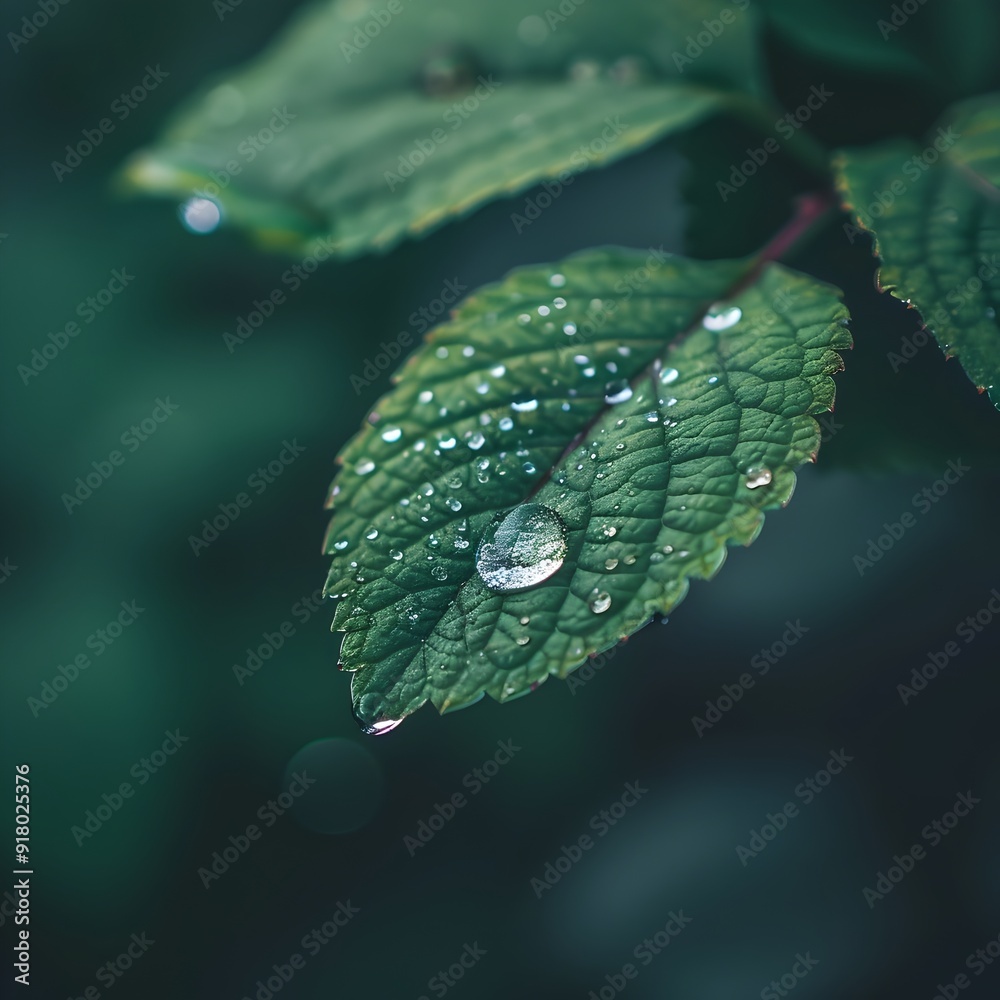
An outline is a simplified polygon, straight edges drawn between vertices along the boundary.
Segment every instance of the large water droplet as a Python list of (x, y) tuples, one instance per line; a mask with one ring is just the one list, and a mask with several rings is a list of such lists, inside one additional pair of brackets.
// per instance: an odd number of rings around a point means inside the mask
[(476, 568), (485, 585), (495, 591), (504, 592), (532, 587), (553, 575), (562, 565), (567, 552), (566, 527), (560, 516), (548, 506), (535, 503), (525, 503), (511, 511), (494, 523), (481, 542), (476, 555)]
[(702, 324), (705, 329), (715, 332), (727, 329), (735, 325), (742, 318), (742, 312), (740, 308), (733, 306), (727, 306), (717, 303), (709, 308), (703, 319)]
[(381, 735), (390, 731), (401, 723), (403, 719), (395, 719), (388, 717), (386, 700), (382, 695), (375, 693), (363, 694), (356, 705), (352, 707), (352, 713), (356, 721), (363, 732), (369, 735)]
[(768, 485), (772, 482), (772, 473), (767, 467), (752, 467), (747, 470), (745, 483), (748, 489), (753, 489)]
[(602, 613), (608, 610), (611, 606), (612, 600), (609, 594), (605, 592), (600, 592), (592, 598), (589, 604), (590, 610), (595, 613)]

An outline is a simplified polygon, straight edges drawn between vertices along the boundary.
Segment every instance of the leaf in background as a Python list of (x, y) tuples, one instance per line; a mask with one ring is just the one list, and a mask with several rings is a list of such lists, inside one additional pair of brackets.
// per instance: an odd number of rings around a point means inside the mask
[(355, 713), (367, 731), (384, 731), (429, 700), (442, 712), (472, 703), (486, 693), (501, 701), (524, 694), (553, 674), (561, 677), (683, 599), (689, 577), (710, 578), (723, 563), (728, 542), (750, 543), (760, 530), (764, 509), (784, 505), (792, 493), (796, 467), (814, 456), (820, 440), (813, 414), (830, 409), (835, 395), (831, 374), (843, 367), (837, 350), (851, 346), (838, 290), (770, 263), (756, 270), (754, 260), (697, 262), (662, 252), (589, 251), (555, 266), (527, 267), (472, 295), (406, 364), (393, 391), (379, 402), (366, 427), (346, 446), (328, 504), (335, 509), (324, 547), (334, 557), (326, 592), (340, 598), (333, 627), (344, 631), (341, 664), (355, 673), (352, 686)]
[[(722, 24), (715, 0), (689, 0), (671, 4), (634, 0), (612, 6), (594, 3), (553, 5), (530, 0), (486, 6), (466, 0), (413, 4), (395, 0), (401, 10), (381, 25), (363, 4), (340, 2), (307, 9), (265, 54), (191, 104), (155, 148), (137, 154), (124, 169), (125, 184), (141, 191), (184, 199), (201, 192), (219, 202), (227, 219), (251, 230), (264, 242), (312, 251), (332, 241), (337, 255), (352, 256), (422, 233), (493, 198), (514, 194), (548, 178), (608, 163), (698, 121), (721, 107), (743, 107), (762, 91), (753, 11), (734, 12), (732, 23)], [(718, 25), (718, 35), (706, 28), (705, 20)]]
[[(880, 260), (880, 285), (918, 310), (948, 356), (957, 356), (979, 391), (989, 390), (993, 403), (999, 406), (1000, 330), (997, 320), (1000, 295), (1000, 95), (992, 95), (955, 105), (936, 132), (922, 144), (896, 139), (871, 148), (840, 152), (834, 163), (844, 207), (853, 214), (858, 226), (875, 234), (874, 252)], [(848, 234), (853, 240), (854, 228), (848, 227)]]

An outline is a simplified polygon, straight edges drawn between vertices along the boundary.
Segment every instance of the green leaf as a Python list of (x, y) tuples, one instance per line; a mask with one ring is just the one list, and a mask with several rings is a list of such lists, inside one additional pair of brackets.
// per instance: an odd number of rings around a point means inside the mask
[[(880, 286), (917, 309), (948, 356), (957, 356), (979, 391), (989, 390), (993, 402), (1000, 407), (1000, 331), (997, 320), (1000, 298), (1000, 97), (995, 94), (956, 105), (945, 117), (940, 127), (922, 143), (896, 139), (871, 148), (840, 152), (834, 164), (844, 206), (860, 226), (875, 235), (874, 252), (880, 258)], [(855, 227), (844, 225), (853, 242)]]
[(197, 193), (217, 200), (227, 221), (249, 228), (263, 243), (311, 252), (324, 248), (344, 257), (390, 247), (403, 238), (417, 236), (496, 197), (513, 195), (545, 180), (607, 164), (694, 123), (722, 107), (745, 108), (761, 90), (753, 12), (742, 13), (692, 59), (686, 55), (690, 37), (706, 31), (703, 20), (717, 17), (717, 3), (701, 0), (666, 5), (650, 0), (629, 0), (615, 6), (568, 3), (569, 17), (529, 0), (500, 5), (444, 0), (430, 9), (400, 2), (403, 10), (381, 26), (361, 4), (336, 3), (308, 9), (264, 55), (192, 103), (155, 147), (135, 155), (122, 174), (127, 187), (183, 200)]
[(792, 494), (795, 467), (815, 456), (820, 437), (814, 414), (831, 408), (835, 394), (830, 374), (843, 367), (837, 350), (851, 346), (838, 290), (778, 266), (749, 260), (698, 262), (651, 250), (648, 254), (615, 249), (582, 253), (555, 266), (527, 267), (472, 295), (404, 366), (393, 391), (378, 403), (365, 428), (346, 446), (328, 504), (335, 510), (324, 547), (334, 557), (326, 592), (340, 598), (333, 628), (345, 631), (340, 660), (353, 674), (354, 713), (369, 731), (383, 731), (430, 700), (441, 711), (465, 706), (487, 693), (502, 701), (524, 694), (553, 674), (561, 677), (682, 600), (690, 577), (709, 578), (721, 567), (728, 542), (750, 543), (761, 529), (763, 510), (785, 504)]

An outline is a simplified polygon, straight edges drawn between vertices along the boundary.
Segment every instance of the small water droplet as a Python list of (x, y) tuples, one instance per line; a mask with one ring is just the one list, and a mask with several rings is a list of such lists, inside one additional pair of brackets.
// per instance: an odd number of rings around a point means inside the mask
[(659, 420), (659, 414), (655, 411), (651, 411), (647, 413), (646, 412), (645, 417), (646, 421), (650, 423), (657, 423)]
[(522, 467), (524, 472), (528, 474), (533, 474), (536, 472), (536, 468), (533, 464), (529, 462), (525, 462)]
[(502, 417), (498, 422), (498, 426), (501, 431), (507, 431), (513, 429), (513, 420), (509, 417)]
[(473, 434), (467, 443), (468, 447), (473, 450), (479, 450), (485, 444), (485, 436), (478, 432)]
[(703, 319), (702, 324), (705, 329), (715, 332), (727, 329), (735, 325), (742, 318), (742, 312), (740, 308), (716, 303), (708, 309)]
[(607, 537), (614, 537), (617, 533), (617, 528), (614, 526), (606, 526), (602, 529), (602, 533)]
[(454, 541), (454, 545), (455, 549), (459, 550), (463, 550), (469, 547), (470, 542), (466, 539), (461, 537), (457, 537)]
[(334, 543), (335, 550), (339, 551), (343, 551), (348, 547), (349, 543), (348, 539), (342, 539)]
[(495, 591), (504, 592), (532, 587), (550, 577), (562, 566), (567, 550), (565, 524), (557, 513), (545, 505), (525, 502), (495, 521), (481, 541), (476, 556), (476, 569), (485, 585)]
[(616, 558), (610, 558), (605, 561), (605, 569), (608, 571), (613, 571), (617, 567), (619, 560)]
[(391, 549), (389, 554), (391, 558), (395, 561), (402, 560), (404, 554), (400, 551), (395, 549)]
[(449, 352), (448, 348), (444, 346), (439, 346), (435, 352), (435, 356), (440, 359), (445, 359), (449, 356)]
[(530, 637), (526, 636), (520, 636), (515, 639), (516, 644), (523, 646), (527, 645), (530, 641)]
[(531, 319), (530, 314), (526, 313), (521, 313), (517, 319), (519, 324), (524, 325), (530, 323)]
[(549, 286), (556, 288), (560, 288), (565, 286), (566, 280), (565, 276), (559, 273), (555, 273), (549, 277)]
[(459, 512), (462, 508), (462, 503), (457, 498), (449, 497), (444, 501), (447, 507), (454, 512)]
[(524, 616), (519, 619), (519, 623), (523, 626), (529, 625), (530, 621), (530, 617)]
[(668, 367), (663, 369), (660, 374), (660, 381), (664, 384), (671, 384), (679, 377), (679, 373), (677, 369)]
[(400, 428), (390, 428), (383, 432), (381, 435), (382, 440), (388, 443), (393, 443), (401, 439), (402, 431)]
[(474, 356), (475, 352), (475, 348), (471, 345), (467, 345), (462, 347), (462, 356), (468, 358)]
[(442, 449), (449, 450), (454, 448), (458, 441), (453, 437), (441, 439), (438, 443), (438, 446)]
[(602, 613), (608, 610), (611, 606), (612, 600), (609, 594), (605, 592), (599, 592), (589, 603), (590, 610), (595, 613)]
[(520, 399), (511, 403), (511, 408), (518, 412), (528, 412), (538, 409), (538, 400), (534, 398), (528, 399)]
[(707, 380), (709, 384), (714, 384), (718, 382), (719, 380), (718, 376), (710, 376)]
[(488, 372), (493, 376), (498, 378), (503, 376), (506, 372), (506, 368), (502, 363), (493, 367)]
[(566, 298), (559, 297), (555, 297), (553, 301), (553, 306), (557, 309), (561, 309), (566, 307), (567, 303)]
[(375, 469), (375, 462), (369, 459), (361, 459), (355, 467), (355, 472), (359, 475), (367, 475)]
[(373, 540), (377, 538), (379, 533), (377, 529), (373, 528), (365, 535), (368, 540)]
[(433, 399), (433, 392), (429, 390), (425, 390), (420, 392), (418, 396), (418, 400), (421, 404), (425, 404), (430, 403)]
[(537, 309), (538, 314), (543, 317), (549, 315), (551, 311), (549, 307), (545, 305), (540, 305)]
[(431, 574), (433, 578), (439, 581), (446, 581), (448, 574), (446, 569), (443, 565), (437, 564), (431, 568)]
[(563, 331), (567, 336), (571, 336), (577, 333), (577, 325), (572, 322), (567, 322), (562, 327)]

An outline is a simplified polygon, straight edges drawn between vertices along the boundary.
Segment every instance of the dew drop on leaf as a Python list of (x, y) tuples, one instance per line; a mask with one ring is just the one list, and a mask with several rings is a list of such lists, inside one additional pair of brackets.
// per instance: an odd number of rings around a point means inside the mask
[(720, 304), (715, 304), (709, 308), (703, 319), (702, 324), (705, 329), (715, 332), (725, 330), (735, 325), (742, 318), (742, 312), (740, 308), (733, 306), (727, 306)]
[(772, 480), (772, 473), (767, 467), (752, 467), (747, 470), (745, 484), (750, 489), (755, 489), (759, 487), (769, 485)]
[(482, 539), (476, 555), (476, 569), (485, 585), (494, 591), (505, 592), (532, 587), (553, 575), (562, 565), (567, 552), (566, 527), (560, 516), (548, 506), (525, 502), (497, 520)]
[(609, 594), (605, 592), (599, 592), (589, 603), (590, 610), (595, 613), (602, 613), (608, 610), (611, 606), (612, 600)]
[(399, 725), (403, 720), (389, 718), (386, 714), (386, 702), (383, 696), (376, 693), (367, 693), (361, 697), (357, 704), (352, 710), (355, 720), (364, 733), (370, 735), (381, 735), (390, 731)]

